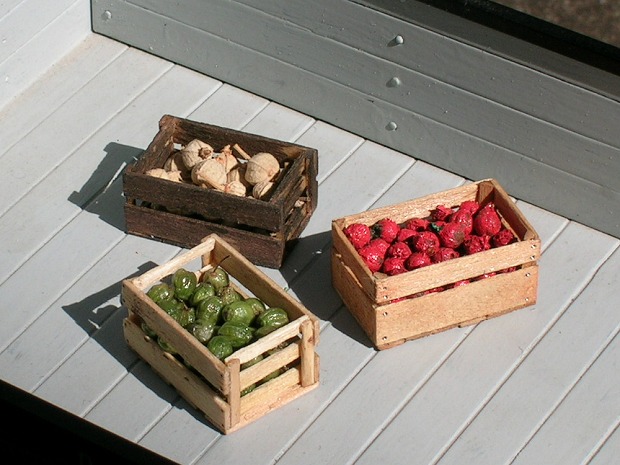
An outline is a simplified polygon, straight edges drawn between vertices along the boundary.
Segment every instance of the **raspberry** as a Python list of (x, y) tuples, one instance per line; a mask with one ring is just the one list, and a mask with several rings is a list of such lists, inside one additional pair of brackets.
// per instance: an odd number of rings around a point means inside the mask
[(395, 257), (389, 257), (385, 259), (382, 268), (383, 272), (388, 275), (391, 276), (403, 273), (409, 271), (405, 267), (403, 258)]
[(355, 249), (358, 250), (360, 249), (369, 243), (372, 237), (372, 234), (370, 229), (367, 225), (359, 223), (354, 223), (344, 228), (343, 232), (349, 240)]
[(434, 254), (438, 250), (440, 246), (440, 241), (437, 235), (430, 231), (423, 231), (418, 234), (415, 240), (414, 247), (415, 251), (425, 253), (429, 256)]
[(430, 258), (428, 254), (421, 252), (413, 252), (405, 261), (405, 266), (408, 270), (412, 270), (426, 266), (431, 265), (432, 263)]
[(514, 235), (509, 229), (503, 228), (498, 233), (493, 236), (491, 240), (493, 247), (498, 247), (510, 244), (516, 239)]
[(372, 228), (373, 237), (379, 237), (385, 240), (389, 243), (393, 242), (397, 236), (400, 229), (400, 227), (396, 222), (389, 218), (383, 218), (375, 223)]
[(395, 257), (400, 258), (404, 260), (410, 256), (412, 252), (409, 246), (405, 242), (395, 241), (387, 250), (386, 255), (390, 257)]
[(482, 236), (492, 236), (498, 233), (502, 226), (501, 221), (493, 203), (489, 202), (476, 213), (473, 220), (473, 226), (475, 234)]
[(463, 242), (465, 238), (465, 234), (464, 229), (462, 225), (458, 223), (454, 223), (450, 222), (443, 227), (439, 233), (439, 238), (442, 246), (454, 249), (458, 248)]
[(377, 248), (369, 245), (366, 245), (359, 250), (359, 254), (364, 262), (368, 267), (372, 273), (377, 272), (381, 269), (384, 260), (383, 255)]

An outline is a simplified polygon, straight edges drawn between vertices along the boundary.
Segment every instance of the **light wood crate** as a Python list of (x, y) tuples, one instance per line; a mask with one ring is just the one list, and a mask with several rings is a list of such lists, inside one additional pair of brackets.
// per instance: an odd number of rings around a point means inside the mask
[[(540, 238), (534, 229), (496, 180), (488, 179), (402, 203), (371, 210), (332, 221), (332, 235), (331, 268), (333, 285), (351, 312), (378, 350), (386, 349), (410, 340), (460, 326), (468, 325), (537, 303), (538, 263), (541, 247)], [(390, 218), (400, 224), (411, 218), (425, 218), (439, 205), (458, 207), (464, 200), (476, 200), (482, 204), (494, 202), (504, 225), (511, 229), (518, 240), (511, 244), (446, 261), (392, 276), (381, 273), (371, 273), (343, 232), (344, 228), (353, 223), (362, 223), (370, 226), (383, 218)], [(466, 285), (414, 297), (420, 293), (447, 286), (461, 280), (471, 279), (515, 267), (514, 271), (499, 273), (489, 278), (472, 281)]]
[[(319, 386), (319, 357), (315, 350), (319, 340), (319, 321), (312, 313), (288, 294), (221, 237), (212, 233), (198, 245), (168, 262), (152, 269), (138, 277), (125, 279), (122, 283), (122, 299), (129, 313), (123, 324), (124, 337), (129, 346), (141, 356), (165, 381), (174, 386), (181, 396), (205, 415), (210, 422), (226, 435), (233, 432)], [(192, 335), (159, 307), (146, 294), (151, 286), (163, 280), (180, 268), (191, 269), (190, 265), (197, 261), (201, 264), (195, 272), (199, 275), (219, 263), (238, 284), (237, 289), (245, 296), (254, 295), (270, 307), (280, 307), (288, 312), (290, 323), (238, 350), (222, 361), (216, 357)], [(146, 335), (141, 328), (142, 321), (177, 350), (182, 360), (161, 349), (157, 341)], [(285, 371), (275, 378), (259, 386), (247, 394), (240, 395), (245, 388), (284, 366)], [(240, 365), (262, 354), (266, 356), (263, 360), (245, 369)], [(264, 354), (286, 342), (286, 347), (269, 356)], [(184, 362), (190, 365), (195, 371), (191, 370)]]

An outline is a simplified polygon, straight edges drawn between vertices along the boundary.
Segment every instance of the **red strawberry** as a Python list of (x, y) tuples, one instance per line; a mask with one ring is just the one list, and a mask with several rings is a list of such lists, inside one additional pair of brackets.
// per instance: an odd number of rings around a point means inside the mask
[(451, 248), (446, 247), (442, 247), (431, 257), (433, 262), (433, 263), (437, 263), (456, 258), (457, 258), (461, 255), (457, 251)]
[(498, 233), (502, 226), (500, 218), (496, 210), (493, 202), (489, 202), (476, 213), (473, 220), (473, 227), (476, 234), (482, 236), (492, 236)]
[(465, 280), (461, 280), (456, 282), (452, 285), (453, 289), (455, 287), (460, 287), (466, 285), (470, 283), (470, 280), (466, 279)]
[(397, 236), (400, 229), (400, 227), (396, 222), (389, 218), (383, 218), (375, 223), (372, 227), (372, 232), (374, 237), (379, 237), (385, 240), (389, 243), (393, 242)]
[(421, 231), (415, 239), (414, 247), (415, 251), (425, 253), (429, 255), (433, 255), (440, 247), (440, 241), (437, 235), (430, 231)]
[(430, 215), (431, 221), (446, 221), (454, 211), (450, 208), (443, 205), (438, 205), (435, 209), (431, 211)]
[(385, 257), (387, 251), (390, 246), (390, 243), (389, 243), (385, 240), (381, 238), (375, 238), (370, 241), (368, 245), (378, 250), (382, 257)]
[(465, 235), (471, 234), (473, 227), (473, 216), (469, 211), (460, 209), (452, 215), (449, 222), (456, 223), (462, 225), (464, 229)]
[(426, 266), (431, 265), (432, 263), (430, 258), (428, 254), (421, 252), (413, 252), (405, 261), (405, 266), (408, 270), (412, 270)]
[(490, 240), (490, 236), (478, 236), (473, 234), (466, 237), (463, 242), (462, 247), (463, 245), (464, 254), (469, 255), (486, 250), (491, 248)]
[(396, 239), (396, 241), (403, 242), (408, 242), (409, 239), (417, 235), (417, 233), (414, 229), (404, 228), (401, 228), (398, 235)]
[(395, 257), (389, 257), (385, 259), (382, 268), (383, 272), (388, 275), (391, 276), (403, 273), (409, 271), (405, 267), (403, 258)]
[(414, 218), (406, 221), (404, 227), (415, 231), (423, 231), (428, 229), (431, 222), (425, 219), (418, 218)]
[(449, 222), (441, 229), (438, 235), (442, 246), (454, 249), (458, 248), (463, 242), (466, 236), (462, 224)]
[(480, 209), (480, 205), (477, 201), (473, 200), (466, 200), (461, 203), (459, 207), (459, 210), (469, 212), (472, 216)]
[(367, 245), (362, 247), (358, 252), (364, 262), (368, 267), (372, 273), (377, 272), (381, 269), (384, 260), (383, 255), (377, 248)]
[(498, 233), (493, 236), (491, 240), (493, 247), (498, 247), (510, 244), (516, 239), (514, 235), (510, 230), (506, 228), (502, 228)]
[(343, 232), (349, 240), (355, 249), (358, 250), (360, 249), (369, 243), (372, 237), (372, 234), (370, 229), (367, 225), (359, 223), (354, 223), (344, 228)]
[(386, 255), (390, 257), (395, 257), (400, 258), (404, 260), (410, 256), (412, 252), (410, 248), (405, 242), (395, 241), (387, 250)]

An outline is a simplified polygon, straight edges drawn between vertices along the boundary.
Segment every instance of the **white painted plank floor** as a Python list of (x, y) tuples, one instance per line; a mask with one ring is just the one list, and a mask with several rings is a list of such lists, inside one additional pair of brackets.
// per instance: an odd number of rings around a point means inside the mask
[[(454, 187), (470, 181), (226, 84), (92, 33), (89, 37), (25, 92), (0, 109), (0, 253), (0, 379), (177, 463), (186, 464), (455, 464), (618, 464), (620, 409), (620, 261), (619, 240), (521, 201), (516, 202), (540, 234), (543, 243), (538, 304), (476, 325), (447, 331), (380, 352), (374, 350), (332, 287), (329, 263), (331, 219)], [(124, 233), (121, 169), (145, 148), (156, 133), (159, 118), (166, 113), (314, 147), (319, 151), (319, 207), (280, 271), (263, 267), (264, 272), (292, 293), (321, 320), (321, 387), (231, 435), (223, 436), (126, 346), (120, 325), (126, 312), (119, 299), (121, 280), (166, 261), (183, 250), (176, 247)]]

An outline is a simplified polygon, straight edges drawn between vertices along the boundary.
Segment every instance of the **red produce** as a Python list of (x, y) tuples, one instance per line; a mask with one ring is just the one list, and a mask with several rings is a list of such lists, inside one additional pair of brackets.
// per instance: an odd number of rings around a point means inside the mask
[(432, 264), (431, 258), (428, 254), (421, 252), (413, 252), (405, 261), (405, 266), (408, 270), (412, 270), (427, 266)]
[(395, 257), (399, 258), (404, 259), (408, 258), (412, 252), (409, 246), (404, 242), (396, 241), (387, 249), (386, 254), (389, 257)]
[(482, 236), (492, 236), (498, 233), (502, 227), (501, 221), (493, 202), (489, 202), (476, 213), (473, 220), (473, 226), (475, 234)]
[(343, 231), (345, 235), (349, 240), (355, 249), (358, 250), (368, 244), (372, 238), (372, 233), (370, 229), (367, 225), (359, 223), (353, 223), (345, 228)]
[(403, 242), (407, 242), (412, 238), (417, 235), (417, 231), (407, 228), (401, 228), (398, 235), (396, 239), (396, 241)]
[(387, 251), (391, 244), (382, 238), (375, 238), (370, 241), (368, 245), (378, 250), (382, 256), (383, 257), (385, 256)]
[(461, 203), (459, 207), (459, 211), (463, 211), (468, 212), (473, 216), (480, 208), (480, 204), (477, 201), (473, 200), (466, 200)]
[(370, 245), (366, 245), (359, 250), (359, 254), (364, 262), (368, 267), (372, 273), (380, 271), (384, 260), (383, 255), (377, 248)]
[(437, 263), (457, 258), (460, 256), (459, 252), (451, 248), (447, 247), (440, 247), (436, 253), (431, 257), (433, 263)]
[(421, 231), (415, 239), (414, 247), (415, 251), (425, 253), (430, 256), (434, 254), (438, 250), (440, 246), (440, 241), (437, 235), (431, 231)]
[(470, 283), (470, 280), (466, 279), (465, 280), (461, 280), (456, 282), (451, 286), (453, 287), (458, 287), (466, 285)]
[(464, 229), (465, 235), (471, 234), (473, 229), (473, 216), (469, 211), (460, 209), (452, 215), (449, 222), (460, 224)]
[(493, 236), (491, 240), (493, 247), (498, 247), (502, 246), (507, 245), (513, 242), (516, 238), (510, 230), (506, 228), (502, 228), (498, 233)]
[(438, 205), (435, 209), (431, 211), (430, 217), (432, 221), (446, 221), (454, 211), (450, 208), (443, 205)]
[(404, 227), (415, 231), (423, 231), (428, 229), (430, 225), (430, 221), (426, 219), (417, 218), (413, 218), (406, 221)]
[(478, 236), (473, 234), (466, 237), (463, 242), (462, 246), (465, 255), (469, 255), (483, 251), (491, 248), (490, 237), (488, 236)]
[(464, 240), (466, 235), (463, 226), (459, 223), (448, 222), (441, 230), (438, 235), (442, 246), (454, 249), (458, 248), (462, 244)]
[(389, 243), (393, 242), (397, 236), (400, 230), (400, 226), (396, 222), (389, 218), (383, 218), (375, 223), (372, 228), (373, 237), (379, 237), (383, 239)]
[(387, 275), (391, 276), (403, 273), (407, 271), (404, 262), (406, 261), (402, 258), (398, 257), (387, 257), (383, 263), (382, 267), (382, 271)]

